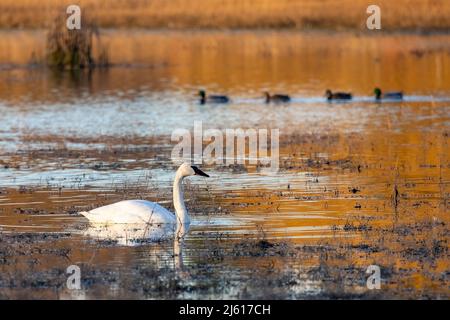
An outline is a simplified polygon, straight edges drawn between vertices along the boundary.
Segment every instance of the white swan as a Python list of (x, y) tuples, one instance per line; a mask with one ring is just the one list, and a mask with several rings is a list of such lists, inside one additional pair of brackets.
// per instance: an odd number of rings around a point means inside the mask
[(87, 212), (79, 212), (84, 216), (92, 223), (99, 224), (148, 224), (153, 225), (158, 224), (189, 225), (190, 219), (186, 208), (184, 202), (182, 184), (183, 179), (188, 176), (198, 175), (206, 177), (210, 177), (195, 166), (192, 166), (188, 163), (183, 163), (179, 168), (176, 173), (173, 185), (173, 199), (175, 210), (175, 215), (156, 203), (144, 200), (127, 200), (100, 207)]

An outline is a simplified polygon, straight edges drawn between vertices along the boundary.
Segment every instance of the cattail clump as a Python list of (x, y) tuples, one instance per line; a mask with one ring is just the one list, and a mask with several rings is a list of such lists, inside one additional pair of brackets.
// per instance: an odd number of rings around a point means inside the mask
[(54, 67), (71, 70), (88, 68), (89, 69), (108, 66), (107, 54), (105, 49), (99, 48), (100, 55), (94, 60), (93, 51), (94, 38), (100, 47), (99, 31), (97, 27), (86, 19), (83, 19), (82, 28), (71, 30), (66, 26), (66, 15), (59, 15), (54, 20), (47, 35), (47, 63), (50, 67)]

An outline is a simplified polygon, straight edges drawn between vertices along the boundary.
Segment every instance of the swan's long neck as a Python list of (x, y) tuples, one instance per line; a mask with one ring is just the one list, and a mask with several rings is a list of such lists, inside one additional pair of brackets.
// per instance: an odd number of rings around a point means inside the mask
[(190, 223), (190, 219), (188, 213), (188, 212), (184, 203), (183, 189), (182, 184), (183, 177), (179, 171), (177, 171), (174, 181), (173, 188), (173, 198), (174, 204), (177, 220), (177, 224), (188, 224)]

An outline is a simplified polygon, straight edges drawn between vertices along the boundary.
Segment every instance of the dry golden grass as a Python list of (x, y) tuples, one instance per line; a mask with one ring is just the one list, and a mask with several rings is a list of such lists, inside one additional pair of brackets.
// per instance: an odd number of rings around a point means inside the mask
[[(180, 0), (79, 0), (75, 2), (71, 0), (1, 0), (0, 5), (0, 28), (39, 28), (48, 26), (57, 12), (64, 14), (64, 9), (68, 4), (78, 3), (84, 12), (88, 12), (95, 23), (102, 27), (181, 28), (315, 28), (364, 30), (367, 16), (366, 9), (368, 5), (373, 4), (374, 0)], [(382, 8), (382, 27), (386, 30), (438, 30), (445, 31), (450, 30), (450, 0), (377, 0), (376, 3)]]

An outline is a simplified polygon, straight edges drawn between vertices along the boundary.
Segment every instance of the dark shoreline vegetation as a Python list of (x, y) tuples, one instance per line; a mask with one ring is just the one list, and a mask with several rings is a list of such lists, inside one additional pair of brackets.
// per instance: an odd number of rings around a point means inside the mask
[[(89, 179), (79, 182), (79, 186), (59, 186), (52, 183), (0, 189), (0, 195), (13, 202), (0, 209), (0, 214), (9, 217), (11, 225), (29, 224), (32, 220), (39, 226), (39, 219), (64, 219), (62, 225), (56, 225), (55, 232), (35, 232), (10, 228), (15, 232), (0, 232), (0, 298), (30, 298), (38, 291), (46, 298), (76, 298), (76, 293), (95, 298), (133, 298), (166, 299), (189, 298), (280, 299), (448, 299), (449, 271), (447, 267), (449, 230), (445, 212), (450, 204), (444, 182), (440, 176), (440, 191), (416, 196), (421, 184), (410, 178), (401, 164), (394, 173), (389, 163), (383, 169), (390, 173), (375, 194), (370, 185), (358, 181), (377, 172), (379, 166), (372, 167), (356, 156), (348, 155), (326, 160), (317, 155), (311, 147), (330, 152), (342, 136), (295, 134), (281, 137), (281, 147), (290, 150), (280, 163), (282, 173), (308, 171), (308, 184), (314, 188), (308, 191), (288, 186), (276, 191), (265, 189), (219, 193), (211, 186), (186, 183), (186, 196), (188, 208), (195, 220), (229, 216), (230, 212), (249, 211), (259, 215), (268, 212), (277, 220), (278, 213), (272, 211), (283, 202), (332, 202), (335, 197), (349, 205), (330, 227), (331, 236), (318, 239), (293, 240), (273, 237), (270, 230), (261, 225), (254, 233), (244, 233), (237, 239), (230, 233), (212, 230), (196, 230), (184, 243), (184, 265), (176, 265), (170, 242), (144, 243), (139, 247), (122, 247), (117, 242), (82, 238), (79, 234), (87, 225), (76, 212), (124, 199), (135, 198), (157, 200), (172, 210), (170, 187), (157, 189), (159, 182), (147, 175), (136, 182), (118, 182), (100, 190), (89, 187)], [(168, 137), (155, 137), (151, 146), (127, 147), (134, 139), (119, 141), (125, 146), (86, 150), (48, 149), (18, 152), (10, 161), (0, 162), (3, 168), (20, 170), (24, 162), (33, 167), (43, 159), (56, 164), (59, 159), (75, 159), (73, 166), (96, 171), (131, 170), (139, 167), (172, 169), (171, 159), (162, 157), (170, 148), (156, 145), (157, 141), (168, 141)], [(67, 276), (65, 268), (74, 262), (82, 269), (82, 292), (68, 292), (65, 286)], [(366, 290), (366, 267), (373, 264), (381, 266), (382, 290)], [(336, 189), (321, 179), (331, 171), (343, 176), (350, 174), (355, 178)], [(214, 168), (221, 173), (248, 174), (252, 170), (244, 166)], [(141, 260), (115, 265), (109, 263), (116, 259), (128, 261), (131, 253)], [(291, 160), (297, 149), (309, 150), (308, 156)], [(355, 145), (359, 135), (351, 134), (345, 137)], [(135, 158), (136, 162), (118, 162), (117, 158)], [(73, 197), (74, 201), (66, 203), (57, 200)], [(442, 170), (448, 169), (448, 162), (439, 163)], [(149, 167), (148, 158), (159, 159)], [(42, 204), (27, 204), (25, 199), (35, 202)], [(428, 168), (428, 163), (420, 163), (421, 167)]]
[[(0, 266), (5, 272), (0, 273), (0, 299), (31, 298), (25, 290), (39, 290), (45, 298), (75, 297), (80, 293), (67, 291), (65, 283), (67, 277), (64, 266), (73, 262), (74, 257), (84, 256), (82, 263), (78, 263), (83, 273), (81, 293), (87, 295), (102, 292), (97, 298), (108, 298), (119, 297), (158, 299), (199, 298), (267, 299), (449, 299), (448, 292), (428, 290), (411, 291), (416, 279), (427, 279), (429, 288), (447, 288), (449, 271), (439, 271), (439, 265), (449, 255), (446, 240), (434, 240), (448, 238), (448, 227), (443, 221), (411, 223), (395, 223), (391, 226), (351, 229), (344, 228), (331, 239), (325, 239), (316, 244), (296, 244), (289, 241), (266, 239), (263, 230), (256, 237), (240, 240), (231, 240), (222, 234), (208, 234), (200, 249), (190, 249), (194, 242), (186, 243), (183, 256), (198, 262), (173, 267), (170, 252), (167, 263), (113, 267), (106, 264), (95, 265), (95, 253), (118, 247), (115, 242), (90, 242), (84, 249), (64, 247), (64, 243), (75, 237), (71, 232), (54, 234), (34, 233), (0, 234)], [(375, 263), (381, 266), (382, 290), (366, 290), (366, 266)], [(143, 243), (141, 250), (150, 252), (157, 246), (171, 246), (166, 243)], [(58, 262), (59, 266), (41, 269), (42, 258)], [(300, 289), (304, 287), (319, 285), (320, 291)], [(350, 240), (355, 236), (361, 240), (355, 244)], [(13, 265), (22, 265), (20, 269), (11, 270)], [(104, 290), (115, 286), (121, 289)], [(421, 266), (421, 272), (416, 268), (418, 262)], [(223, 278), (227, 274), (232, 276)], [(238, 280), (234, 279), (239, 274)]]

